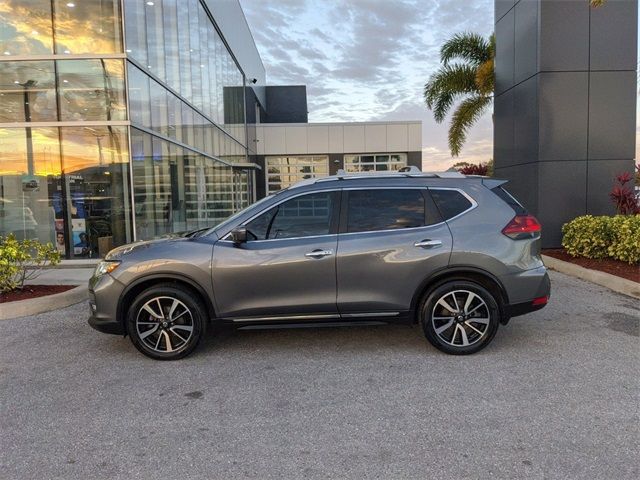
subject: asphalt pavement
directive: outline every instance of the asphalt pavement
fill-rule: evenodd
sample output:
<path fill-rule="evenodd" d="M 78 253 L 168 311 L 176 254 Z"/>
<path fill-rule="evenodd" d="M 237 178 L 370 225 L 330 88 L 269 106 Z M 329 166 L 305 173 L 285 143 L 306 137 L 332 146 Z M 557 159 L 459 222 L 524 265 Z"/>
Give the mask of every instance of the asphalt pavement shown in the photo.
<path fill-rule="evenodd" d="M 177 362 L 156 362 L 140 355 L 128 339 L 97 333 L 86 324 L 87 304 L 80 304 L 48 314 L 0 322 L 0 479 L 235 479 L 367 478 L 474 479 L 494 478 L 575 479 L 635 479 L 639 477 L 640 441 L 640 318 L 638 301 L 571 277 L 552 272 L 553 297 L 548 308 L 511 321 L 482 353 L 465 357 L 446 356 L 429 345 L 416 326 L 377 326 L 235 331 L 224 329 L 209 337 L 191 357 Z"/>

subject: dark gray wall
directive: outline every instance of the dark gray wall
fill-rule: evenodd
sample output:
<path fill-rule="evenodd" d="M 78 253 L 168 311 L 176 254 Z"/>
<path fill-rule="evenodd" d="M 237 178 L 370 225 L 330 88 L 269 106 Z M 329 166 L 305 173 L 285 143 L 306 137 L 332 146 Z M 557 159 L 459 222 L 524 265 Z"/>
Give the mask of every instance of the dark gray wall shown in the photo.
<path fill-rule="evenodd" d="M 636 69 L 638 0 L 611 0 L 598 9 L 590 8 L 588 0 L 495 0 L 496 38 L 494 124 L 494 148 L 495 176 L 510 180 L 509 188 L 543 224 L 543 247 L 560 247 L 562 225 L 577 215 L 614 213 L 609 195 L 616 173 L 633 170 L 635 150 L 636 106 Z"/>
<path fill-rule="evenodd" d="M 308 123 L 308 117 L 306 85 L 298 85 L 296 86 L 267 86 L 265 90 L 266 96 L 266 112 L 261 112 L 261 123 Z"/>

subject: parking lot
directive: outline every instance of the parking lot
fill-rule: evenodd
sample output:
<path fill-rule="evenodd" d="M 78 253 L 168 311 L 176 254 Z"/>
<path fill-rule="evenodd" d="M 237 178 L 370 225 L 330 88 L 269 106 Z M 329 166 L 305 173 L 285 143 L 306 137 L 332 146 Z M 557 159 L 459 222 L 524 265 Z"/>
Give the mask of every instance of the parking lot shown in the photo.
<path fill-rule="evenodd" d="M 0 477 L 9 479 L 44 478 L 222 478 L 428 478 L 432 479 L 493 478 L 638 478 L 639 436 L 640 361 L 638 301 L 552 271 L 553 296 L 550 305 L 539 312 L 512 320 L 487 349 L 471 357 L 446 356 L 428 344 L 417 327 L 389 326 L 222 331 L 208 339 L 192 357 L 176 362 L 156 362 L 139 354 L 127 339 L 97 333 L 86 324 L 87 306 L 82 304 L 37 317 L 0 321 Z"/>

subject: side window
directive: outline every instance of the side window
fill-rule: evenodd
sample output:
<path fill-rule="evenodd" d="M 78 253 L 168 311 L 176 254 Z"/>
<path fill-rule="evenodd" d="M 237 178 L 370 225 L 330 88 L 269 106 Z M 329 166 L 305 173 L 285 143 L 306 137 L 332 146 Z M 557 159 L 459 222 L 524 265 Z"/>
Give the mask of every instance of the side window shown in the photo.
<path fill-rule="evenodd" d="M 249 241 L 254 240 L 279 239 L 331 234 L 332 215 L 337 192 L 320 192 L 294 198 L 272 208 L 250 222 L 246 226 L 249 236 Z"/>
<path fill-rule="evenodd" d="M 433 199 L 441 213 L 442 217 L 446 220 L 452 218 L 470 208 L 472 204 L 463 194 L 456 190 L 447 190 L 434 188 L 429 190 Z"/>
<path fill-rule="evenodd" d="M 348 208 L 347 233 L 398 229 L 425 226 L 425 199 L 421 189 L 373 189 L 371 190 L 352 190 L 348 192 Z"/>

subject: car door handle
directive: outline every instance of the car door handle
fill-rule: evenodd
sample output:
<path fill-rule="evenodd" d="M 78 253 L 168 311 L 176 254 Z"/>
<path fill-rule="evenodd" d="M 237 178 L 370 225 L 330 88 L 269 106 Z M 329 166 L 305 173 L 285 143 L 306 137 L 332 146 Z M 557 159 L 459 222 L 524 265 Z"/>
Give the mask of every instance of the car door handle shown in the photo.
<path fill-rule="evenodd" d="M 415 243 L 414 244 L 415 247 L 430 248 L 436 248 L 442 246 L 442 241 L 438 240 L 434 240 L 426 239 L 425 240 L 419 241 Z"/>
<path fill-rule="evenodd" d="M 330 250 L 325 250 L 317 249 L 312 251 L 305 254 L 305 257 L 311 258 L 315 258 L 317 259 L 332 255 L 334 251 Z"/>

